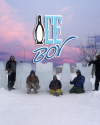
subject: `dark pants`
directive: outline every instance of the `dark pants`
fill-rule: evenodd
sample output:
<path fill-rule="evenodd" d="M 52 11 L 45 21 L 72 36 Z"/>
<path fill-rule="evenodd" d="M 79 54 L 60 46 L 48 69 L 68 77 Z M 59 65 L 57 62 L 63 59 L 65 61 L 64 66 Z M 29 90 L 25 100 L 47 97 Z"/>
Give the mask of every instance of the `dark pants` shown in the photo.
<path fill-rule="evenodd" d="M 97 73 L 96 75 L 95 86 L 95 90 L 98 90 L 100 79 L 100 73 Z"/>
<path fill-rule="evenodd" d="M 8 76 L 8 88 L 13 88 L 13 87 L 15 83 L 16 78 L 16 74 L 17 73 L 13 72 L 9 75 Z"/>
<path fill-rule="evenodd" d="M 82 89 L 84 88 L 80 87 L 72 87 L 72 89 L 68 92 L 72 93 L 76 93 L 76 94 L 80 93 L 84 93 L 86 91 Z"/>

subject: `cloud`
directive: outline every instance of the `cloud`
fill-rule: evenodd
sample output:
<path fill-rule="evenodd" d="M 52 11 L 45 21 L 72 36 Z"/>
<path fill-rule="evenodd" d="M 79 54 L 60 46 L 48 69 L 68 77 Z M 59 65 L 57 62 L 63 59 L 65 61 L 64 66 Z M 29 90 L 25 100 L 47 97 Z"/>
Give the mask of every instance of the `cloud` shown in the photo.
<path fill-rule="evenodd" d="M 64 20 L 65 24 L 71 22 L 72 17 L 75 15 L 73 10 L 74 9 L 70 7 L 72 6 L 69 6 L 65 7 L 59 10 L 58 12 L 63 15 L 65 22 Z M 66 20 L 67 20 L 67 21 L 66 22 Z"/>
<path fill-rule="evenodd" d="M 23 60 L 24 58 L 24 52 L 23 48 L 17 48 L 17 44 L 18 45 L 24 46 L 25 50 L 25 53 L 26 61 L 32 60 L 35 54 L 32 53 L 32 50 L 33 52 L 35 48 L 42 47 L 40 46 L 35 46 L 35 42 L 33 38 L 33 29 L 29 29 L 26 27 L 28 27 L 26 23 L 24 23 L 23 18 L 18 15 L 18 11 L 13 8 L 6 3 L 6 1 L 2 0 L 0 0 L 0 52 L 1 50 L 0 58 L 9 59 L 10 54 L 11 55 L 14 55 L 17 61 L 18 60 Z M 76 56 L 75 55 L 75 50 L 79 51 L 77 50 L 78 49 L 73 47 L 73 48 L 66 46 L 63 49 L 63 50 L 60 57 L 58 58 L 54 58 L 51 60 L 47 60 L 56 63 L 54 64 L 58 63 L 58 65 L 60 65 L 66 62 L 69 63 L 74 63 L 75 61 Z M 67 7 L 63 8 L 59 11 L 63 13 L 69 11 L 69 8 L 71 7 Z M 70 14 L 68 17 L 69 20 L 71 20 L 73 16 L 73 14 Z M 47 46 L 50 47 L 50 45 Z M 2 56 L 5 55 L 4 57 Z M 4 52 L 6 53 L 3 53 Z"/>
<path fill-rule="evenodd" d="M 71 14 L 68 18 L 69 21 L 74 15 L 75 14 Z"/>
<path fill-rule="evenodd" d="M 8 55 L 9 53 L 4 52 L 0 52 L 0 55 Z"/>
<path fill-rule="evenodd" d="M 63 8 L 59 11 L 61 12 L 65 12 L 69 10 L 70 6 L 68 6 Z"/>
<path fill-rule="evenodd" d="M 23 20 L 22 17 L 21 18 L 18 14 L 18 11 L 17 11 L 7 4 L 4 0 L 0 0 L 0 43 L 5 43 L 9 42 L 10 43 L 15 40 L 18 39 L 16 40 L 20 41 L 21 46 L 23 43 L 26 46 L 30 44 L 35 45 L 33 44 L 34 42 L 32 31 L 29 30 L 31 29 L 26 28 L 26 25 Z"/>
<path fill-rule="evenodd" d="M 7 59 L 0 58 L 0 60 L 6 61 L 5 60 Z"/>
<path fill-rule="evenodd" d="M 73 64 L 77 62 L 78 60 L 78 56 L 76 55 L 80 53 L 78 52 L 80 52 L 78 48 L 70 46 L 64 46 L 61 52 L 60 57 L 55 57 L 49 60 L 46 59 L 42 61 L 44 63 L 49 62 L 53 62 L 55 67 L 56 66 L 59 65 L 57 66 L 62 65 L 65 63 L 68 63 Z"/>
<path fill-rule="evenodd" d="M 31 57 L 33 55 L 30 55 L 31 52 L 35 47 L 33 36 L 32 31 L 33 33 L 32 29 L 28 29 L 27 26 L 28 28 L 27 24 L 25 24 L 22 18 L 18 15 L 18 11 L 13 8 L 6 3 L 6 1 L 2 0 L 0 0 L 0 47 L 1 51 L 4 51 L 10 54 L 15 53 L 15 55 L 20 56 L 22 56 L 23 51 L 22 49 L 19 53 L 17 47 L 15 46 L 19 45 L 24 46 L 26 50 L 26 53 L 27 57 Z"/>
<path fill-rule="evenodd" d="M 66 20 L 65 25 L 66 23 L 70 23 L 71 22 L 73 17 L 75 14 L 70 14 L 67 18 L 67 22 Z"/>
<path fill-rule="evenodd" d="M 60 56 L 59 58 L 67 58 L 62 60 L 64 61 L 62 62 L 66 62 L 67 61 L 67 62 L 71 63 L 75 63 L 76 62 L 78 58 L 77 54 L 81 53 L 80 52 L 78 48 L 70 46 L 64 46 Z M 66 59 L 67 59 L 67 60 L 66 60 Z"/>

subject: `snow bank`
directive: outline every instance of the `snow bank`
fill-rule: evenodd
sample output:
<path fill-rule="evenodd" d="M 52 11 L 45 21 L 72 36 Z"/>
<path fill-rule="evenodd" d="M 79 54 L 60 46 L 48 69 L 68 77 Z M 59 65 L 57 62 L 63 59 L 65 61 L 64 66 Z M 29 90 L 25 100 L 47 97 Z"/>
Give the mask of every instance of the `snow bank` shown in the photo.
<path fill-rule="evenodd" d="M 14 90 L 10 91 L 6 90 L 3 88 L 0 89 L 0 125 L 79 125 L 99 125 L 100 121 L 100 95 L 100 91 L 93 91 L 82 94 L 69 94 L 66 88 L 68 85 L 69 87 L 68 83 L 71 78 L 73 79 L 76 75 L 74 72 L 74 74 L 70 74 L 69 68 L 68 64 L 64 64 L 62 74 L 58 74 L 57 76 L 59 80 L 61 79 L 63 86 L 65 86 L 66 91 L 64 91 L 64 95 L 57 97 L 50 95 L 49 92 L 43 91 L 45 92 L 38 92 L 36 95 L 33 90 L 30 94 L 26 94 L 26 79 L 28 75 L 29 75 L 32 68 L 29 64 L 24 63 L 17 65 L 17 74 L 16 85 L 16 89 L 22 89 L 20 90 Z M 52 64 L 49 63 L 48 65 L 38 65 L 38 69 L 36 73 L 39 77 L 40 81 L 40 85 L 44 88 L 41 89 L 49 90 L 48 87 L 49 83 L 52 79 Z M 0 77 L 3 79 L 0 79 L 0 85 L 7 85 L 7 78 L 5 77 L 5 69 L 3 63 L 0 62 Z M 94 83 L 95 79 L 91 79 L 91 82 Z M 87 72 L 88 73 L 87 69 L 85 69 Z M 4 72 L 3 77 L 2 75 Z M 84 71 L 81 72 L 84 73 Z M 83 74 L 86 75 L 88 74 Z M 62 80 L 64 79 L 65 81 Z M 87 80 L 86 83 L 87 85 Z"/>

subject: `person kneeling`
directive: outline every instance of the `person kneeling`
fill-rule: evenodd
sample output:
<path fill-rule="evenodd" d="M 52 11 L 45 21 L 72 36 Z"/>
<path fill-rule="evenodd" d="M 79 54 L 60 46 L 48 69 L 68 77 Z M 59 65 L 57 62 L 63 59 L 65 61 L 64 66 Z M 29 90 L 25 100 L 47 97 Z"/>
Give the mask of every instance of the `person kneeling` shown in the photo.
<path fill-rule="evenodd" d="M 68 92 L 72 93 L 76 93 L 76 94 L 80 93 L 84 93 L 85 92 L 84 87 L 85 77 L 81 75 L 81 71 L 79 70 L 77 70 L 76 75 L 77 73 L 77 77 L 75 77 L 73 81 L 70 81 L 70 84 L 74 84 L 74 85 L 70 91 Z"/>
<path fill-rule="evenodd" d="M 61 83 L 57 78 L 54 74 L 53 79 L 50 84 L 49 86 L 50 90 L 50 94 L 52 94 L 56 96 L 62 95 L 61 88 L 62 87 Z"/>
<path fill-rule="evenodd" d="M 26 82 L 27 84 L 26 88 L 27 86 L 27 93 L 30 93 L 32 88 L 33 90 L 34 88 L 34 92 L 37 93 L 37 91 L 40 87 L 39 84 L 39 80 L 37 76 L 36 76 L 34 71 L 32 70 L 29 76 L 28 75 Z"/>

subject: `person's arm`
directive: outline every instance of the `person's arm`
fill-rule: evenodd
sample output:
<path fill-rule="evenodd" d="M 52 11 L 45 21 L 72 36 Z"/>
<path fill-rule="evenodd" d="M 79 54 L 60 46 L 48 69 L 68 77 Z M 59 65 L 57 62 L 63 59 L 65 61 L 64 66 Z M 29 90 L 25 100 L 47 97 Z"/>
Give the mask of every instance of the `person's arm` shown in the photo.
<path fill-rule="evenodd" d="M 49 89 L 52 89 L 52 80 L 49 85 Z"/>
<path fill-rule="evenodd" d="M 62 85 L 60 81 L 59 82 L 59 86 L 56 88 L 61 89 L 62 87 Z"/>
<path fill-rule="evenodd" d="M 15 61 L 16 66 L 17 66 L 17 62 Z"/>
<path fill-rule="evenodd" d="M 71 82 L 70 80 L 70 84 L 74 84 L 74 82 L 76 78 L 76 76 Z"/>
<path fill-rule="evenodd" d="M 96 63 L 96 59 L 95 61 L 90 61 L 88 65 L 89 67 L 91 64 L 95 64 Z"/>
<path fill-rule="evenodd" d="M 39 84 L 39 80 L 37 76 L 36 77 L 36 84 Z"/>
<path fill-rule="evenodd" d="M 10 71 L 10 69 L 9 60 L 6 64 L 6 69 L 9 73 Z"/>
<path fill-rule="evenodd" d="M 82 76 L 80 81 L 79 81 L 82 85 L 83 86 L 84 86 L 85 78 L 86 77 Z"/>
<path fill-rule="evenodd" d="M 26 82 L 28 85 L 30 84 L 29 77 L 28 75 Z"/>

